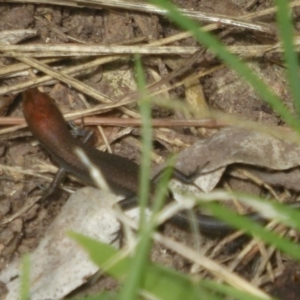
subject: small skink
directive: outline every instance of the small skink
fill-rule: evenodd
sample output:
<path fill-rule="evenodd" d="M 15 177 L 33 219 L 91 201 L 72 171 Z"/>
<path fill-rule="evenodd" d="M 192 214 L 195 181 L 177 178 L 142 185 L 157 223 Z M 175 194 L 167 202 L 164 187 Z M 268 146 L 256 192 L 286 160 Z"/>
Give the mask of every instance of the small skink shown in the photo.
<path fill-rule="evenodd" d="M 99 166 L 104 176 L 113 192 L 127 196 L 134 193 L 137 187 L 139 166 L 124 157 L 100 151 L 83 143 L 72 136 L 64 119 L 61 113 L 52 99 L 46 94 L 41 92 L 37 89 L 29 89 L 23 93 L 23 113 L 30 130 L 42 145 L 51 155 L 56 163 L 61 167 L 78 178 L 85 184 L 89 186 L 94 186 L 94 184 L 87 167 L 85 166 L 74 152 L 75 147 L 80 147 L 85 153 L 94 165 Z"/>
<path fill-rule="evenodd" d="M 42 145 L 50 154 L 58 165 L 66 171 L 72 174 L 85 184 L 89 186 L 95 186 L 94 182 L 87 167 L 83 164 L 74 151 L 75 147 L 80 147 L 85 153 L 92 163 L 99 168 L 111 189 L 114 193 L 123 195 L 126 197 L 135 197 L 137 192 L 139 179 L 139 166 L 135 163 L 123 157 L 113 154 L 100 151 L 84 143 L 72 136 L 64 119 L 62 114 L 52 99 L 46 94 L 35 88 L 26 90 L 23 94 L 23 113 L 30 130 Z M 207 236 L 223 236 L 233 231 L 232 227 L 212 216 L 196 213 L 197 223 L 200 231 Z M 184 229 L 190 228 L 190 223 L 185 213 L 179 213 L 173 217 L 169 221 Z M 257 213 L 245 215 L 254 221 L 261 222 L 266 221 Z"/>

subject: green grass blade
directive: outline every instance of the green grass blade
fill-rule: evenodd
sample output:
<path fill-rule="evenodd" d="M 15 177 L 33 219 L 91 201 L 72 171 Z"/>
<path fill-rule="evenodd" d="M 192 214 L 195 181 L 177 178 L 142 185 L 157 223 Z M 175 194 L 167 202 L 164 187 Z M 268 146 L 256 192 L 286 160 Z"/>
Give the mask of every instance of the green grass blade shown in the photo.
<path fill-rule="evenodd" d="M 151 236 L 151 230 L 143 230 L 142 233 L 144 234 L 136 247 L 134 254 L 134 260 L 131 260 L 127 272 L 124 284 L 120 292 L 120 299 L 129 300 L 136 299 L 142 286 L 145 280 L 146 272 L 147 267 L 148 269 L 149 258 L 149 254 L 151 247 L 152 242 L 150 238 Z"/>
<path fill-rule="evenodd" d="M 149 262 L 145 270 L 145 277 L 141 285 L 142 290 L 160 299 L 176 300 L 185 299 L 203 299 L 199 296 L 204 293 L 197 283 L 192 282 L 191 278 L 180 273 L 160 266 L 156 264 Z M 100 267 L 105 268 L 107 261 L 112 260 L 118 252 L 112 246 L 101 243 L 95 240 L 77 233 L 71 233 L 70 236 L 80 244 L 89 254 L 92 261 Z M 119 280 L 124 280 L 125 276 L 127 276 L 130 265 L 135 258 L 125 258 L 115 264 L 105 271 L 108 274 Z M 216 299 L 208 297 L 204 299 Z M 124 299 L 119 296 L 118 299 Z"/>
<path fill-rule="evenodd" d="M 263 227 L 247 218 L 237 214 L 226 208 L 219 205 L 219 204 L 211 202 L 212 203 L 204 203 L 204 207 L 208 208 L 213 215 L 231 225 L 232 227 L 240 229 L 253 236 L 260 239 L 269 244 L 274 246 L 278 249 L 284 252 L 291 257 L 295 259 L 300 260 L 300 246 L 291 241 L 286 238 L 278 236 L 276 233 L 269 231 Z"/>
<path fill-rule="evenodd" d="M 139 196 L 141 213 L 140 218 L 140 223 L 139 230 L 143 230 L 145 221 L 144 214 L 149 199 L 150 189 L 150 180 L 149 180 L 151 173 L 151 163 L 152 141 L 151 109 L 151 104 L 149 99 L 146 93 L 146 86 L 143 69 L 140 58 L 137 54 L 135 57 L 135 66 L 137 77 L 137 82 L 139 94 L 139 104 L 140 112 L 142 120 L 142 126 L 141 130 L 142 136 L 142 155 L 141 159 Z"/>
<path fill-rule="evenodd" d="M 151 111 L 150 102 L 146 94 L 146 84 L 144 78 L 144 74 L 141 62 L 140 57 L 136 55 L 135 58 L 137 78 L 138 88 L 140 96 L 139 106 L 142 119 L 142 151 L 140 185 L 139 193 L 140 211 L 140 218 L 138 234 L 139 238 L 135 251 L 135 259 L 131 261 L 127 276 L 123 286 L 120 292 L 120 298 L 126 300 L 136 299 L 145 276 L 145 270 L 147 266 L 149 258 L 152 241 L 151 239 L 152 227 L 146 227 L 145 212 L 150 192 L 150 182 L 151 162 L 152 140 Z"/>
<path fill-rule="evenodd" d="M 29 300 L 30 284 L 30 256 L 28 255 L 24 255 L 24 256 L 22 259 L 22 270 L 20 278 L 21 285 L 20 294 L 20 300 Z"/>
<path fill-rule="evenodd" d="M 299 202 L 295 203 L 280 203 L 275 200 L 267 199 L 260 197 L 238 192 L 215 191 L 210 193 L 199 196 L 198 200 L 199 206 L 203 205 L 207 205 L 207 201 L 225 200 L 234 198 L 237 199 L 244 204 L 253 208 L 259 212 L 261 211 L 272 212 L 271 218 L 273 216 L 282 223 L 286 225 L 300 230 L 300 211 Z M 196 200 L 193 194 L 186 194 L 186 197 Z M 298 204 L 298 208 L 296 207 L 290 206 L 290 204 Z"/>
<path fill-rule="evenodd" d="M 284 51 L 284 58 L 286 63 L 287 69 L 287 78 L 290 86 L 290 90 L 293 98 L 298 115 L 300 115 L 300 87 L 299 66 L 299 62 L 297 54 L 295 50 L 294 44 L 295 30 L 292 23 L 291 16 L 291 12 L 289 8 L 289 1 L 276 0 L 277 10 L 277 22 L 279 31 L 279 35 Z"/>

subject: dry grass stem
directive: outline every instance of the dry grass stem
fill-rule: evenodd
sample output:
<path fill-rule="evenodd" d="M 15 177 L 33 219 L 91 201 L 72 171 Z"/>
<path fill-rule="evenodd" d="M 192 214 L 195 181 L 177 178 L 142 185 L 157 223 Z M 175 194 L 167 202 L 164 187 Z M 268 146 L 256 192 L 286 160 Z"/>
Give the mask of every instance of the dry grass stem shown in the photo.
<path fill-rule="evenodd" d="M 249 293 L 256 296 L 261 297 L 264 299 L 272 299 L 268 295 L 237 275 L 233 273 L 225 267 L 208 258 L 182 244 L 179 243 L 165 236 L 155 233 L 154 236 L 154 240 L 160 243 L 171 250 L 176 252 L 194 263 L 196 263 L 203 267 L 216 277 L 220 278 L 224 281 L 233 286 L 239 289 Z"/>
<path fill-rule="evenodd" d="M 166 54 L 181 55 L 193 54 L 201 49 L 198 47 L 187 47 L 165 46 L 151 46 L 151 44 L 147 44 L 136 46 L 131 45 L 129 46 L 116 46 L 118 45 L 111 46 L 91 45 L 69 44 L 32 44 L 28 45 L 2 45 L 0 57 L 37 57 L 84 57 L 88 56 L 88 57 L 104 55 L 131 55 L 137 53 L 143 55 L 164 55 Z M 280 43 L 274 43 L 276 44 L 240 46 L 228 46 L 227 50 L 244 58 L 251 58 L 260 57 L 267 53 L 281 53 L 284 51 Z M 298 35 L 295 40 L 296 51 L 299 51 L 300 41 Z"/>
<path fill-rule="evenodd" d="M 143 2 L 128 1 L 114 0 L 109 1 L 101 0 L 95 0 L 91 1 L 87 0 L 75 1 L 47 0 L 10 0 L 9 3 L 19 3 L 17 2 L 28 3 L 51 4 L 56 5 L 78 7 L 88 7 L 97 9 L 101 9 L 103 7 L 109 7 L 150 13 L 152 14 L 167 15 L 167 11 L 156 6 Z M 274 28 L 270 25 L 258 22 L 252 22 L 248 21 L 243 18 L 233 17 L 231 18 L 227 16 L 218 14 L 207 13 L 185 9 L 180 9 L 180 12 L 186 16 L 199 21 L 218 24 L 218 26 L 223 25 L 236 27 L 243 28 L 266 33 L 274 35 Z"/>
<path fill-rule="evenodd" d="M 132 54 L 154 55 L 169 54 L 167 55 L 175 54 L 180 55 L 185 54 L 193 54 L 199 50 L 199 47 L 194 47 L 190 46 L 186 47 L 176 46 L 158 46 L 160 47 L 146 45 L 140 46 L 131 45 L 129 46 L 119 46 L 115 45 L 109 46 L 105 46 L 96 44 L 92 45 L 68 44 L 30 44 L 26 45 L 2 45 L 1 50 L 3 52 L 0 56 L 23 57 L 49 57 L 56 56 L 54 57 L 67 56 L 67 57 L 74 56 L 78 57 L 89 56 L 109 55 Z"/>

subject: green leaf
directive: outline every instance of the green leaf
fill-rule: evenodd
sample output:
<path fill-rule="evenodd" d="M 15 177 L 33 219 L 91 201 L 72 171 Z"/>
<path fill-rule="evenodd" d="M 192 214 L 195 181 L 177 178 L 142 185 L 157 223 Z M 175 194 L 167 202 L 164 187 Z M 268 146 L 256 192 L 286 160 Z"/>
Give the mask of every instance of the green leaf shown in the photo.
<path fill-rule="evenodd" d="M 20 294 L 20 300 L 29 300 L 30 284 L 30 256 L 28 255 L 24 255 L 24 256 L 22 259 L 22 270 L 20 278 L 21 285 Z"/>
<path fill-rule="evenodd" d="M 190 278 L 180 273 L 157 265 L 150 262 L 148 262 L 145 271 L 144 281 L 142 282 L 141 289 L 146 292 L 151 294 L 159 299 L 177 300 L 184 299 L 202 299 L 198 296 L 205 292 L 199 287 L 197 283 L 193 283 Z M 132 262 L 132 258 L 125 258 L 117 262 L 106 269 L 107 263 L 113 261 L 117 254 L 119 252 L 111 246 L 99 242 L 95 240 L 76 233 L 71 233 L 70 236 L 74 239 L 89 253 L 91 260 L 103 269 L 104 267 L 106 273 L 119 280 L 124 280 L 128 274 L 129 267 Z"/>

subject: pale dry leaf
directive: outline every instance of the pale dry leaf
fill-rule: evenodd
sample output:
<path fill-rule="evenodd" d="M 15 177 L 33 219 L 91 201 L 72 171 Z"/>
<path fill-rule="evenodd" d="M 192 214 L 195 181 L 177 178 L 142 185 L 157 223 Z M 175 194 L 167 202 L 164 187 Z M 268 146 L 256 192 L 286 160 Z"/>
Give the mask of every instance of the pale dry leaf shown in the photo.
<path fill-rule="evenodd" d="M 92 188 L 83 188 L 74 193 L 62 209 L 61 212 L 47 230 L 44 237 L 38 246 L 30 256 L 31 260 L 30 271 L 31 276 L 30 289 L 30 299 L 34 300 L 47 299 L 60 299 L 78 287 L 85 283 L 87 279 L 98 271 L 98 267 L 91 261 L 87 253 L 77 244 L 65 234 L 70 231 L 75 231 L 108 244 L 112 243 L 115 236 L 120 227 L 119 223 L 112 213 L 111 205 L 115 200 L 115 195 Z M 19 277 L 20 273 L 19 262 L 15 261 L 0 273 L 0 280 L 6 284 L 9 292 L 5 299 L 10 300 L 19 299 L 19 286 L 20 282 Z M 115 241 L 112 245 L 117 246 L 119 241 Z"/>
<path fill-rule="evenodd" d="M 178 170 L 187 175 L 192 174 L 198 169 L 199 175 L 195 182 L 201 189 L 207 192 L 211 191 L 219 181 L 223 173 L 227 166 L 236 163 L 266 168 L 272 170 L 287 170 L 298 167 L 300 163 L 300 144 L 285 141 L 266 133 L 251 130 L 242 128 L 227 128 L 221 130 L 217 133 L 209 138 L 198 141 L 194 145 L 183 151 L 178 155 L 175 167 Z M 163 165 L 155 170 L 156 173 L 166 166 Z"/>

